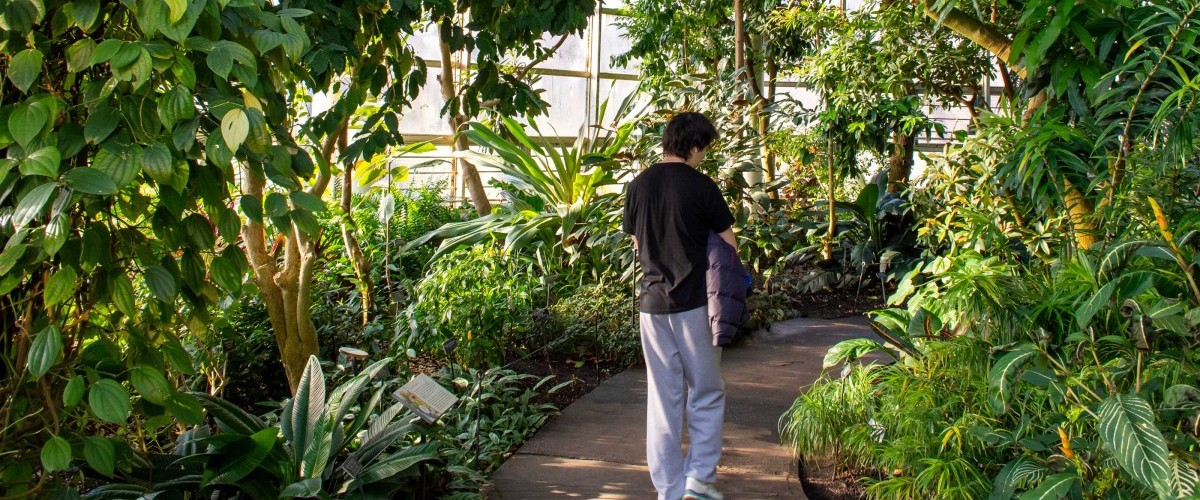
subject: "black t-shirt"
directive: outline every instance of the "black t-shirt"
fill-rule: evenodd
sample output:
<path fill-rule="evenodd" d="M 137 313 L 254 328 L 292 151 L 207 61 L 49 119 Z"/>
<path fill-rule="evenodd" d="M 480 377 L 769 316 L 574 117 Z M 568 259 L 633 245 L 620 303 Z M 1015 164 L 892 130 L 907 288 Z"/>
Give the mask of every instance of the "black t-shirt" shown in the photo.
<path fill-rule="evenodd" d="M 640 309 L 644 313 L 661 314 L 681 312 L 707 305 L 706 277 L 707 257 L 706 252 L 709 232 L 723 232 L 733 224 L 733 218 L 715 182 L 685 163 L 658 163 L 648 168 L 632 180 L 628 186 L 624 211 L 623 230 L 637 238 L 643 275 Z"/>

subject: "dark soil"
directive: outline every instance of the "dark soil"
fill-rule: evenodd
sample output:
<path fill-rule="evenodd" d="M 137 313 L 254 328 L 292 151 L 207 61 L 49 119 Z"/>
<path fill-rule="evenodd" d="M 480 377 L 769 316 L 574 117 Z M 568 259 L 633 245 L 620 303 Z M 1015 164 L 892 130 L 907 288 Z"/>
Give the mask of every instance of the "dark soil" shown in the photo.
<path fill-rule="evenodd" d="M 794 308 L 802 313 L 804 317 L 823 319 L 834 319 L 855 316 L 860 316 L 872 310 L 883 308 L 886 304 L 886 297 L 881 295 L 877 284 L 873 290 L 863 290 L 859 293 L 855 288 L 828 290 L 812 294 L 796 295 L 789 297 L 789 301 Z"/>
<path fill-rule="evenodd" d="M 830 461 L 809 462 L 800 462 L 798 474 L 807 497 L 812 500 L 859 500 L 865 498 L 863 487 L 857 482 L 857 477 L 851 474 L 839 473 Z"/>
<path fill-rule="evenodd" d="M 510 362 L 508 367 L 518 372 L 534 375 L 539 379 L 546 376 L 554 377 L 542 387 L 549 388 L 565 382 L 571 383 L 552 393 L 542 393 L 537 401 L 552 404 L 560 410 L 565 408 L 588 393 L 609 378 L 623 371 L 627 366 L 599 360 L 582 360 L 561 359 L 543 355 L 536 355 L 526 358 L 518 359 Z M 529 385 L 535 384 L 538 380 L 530 380 Z"/>

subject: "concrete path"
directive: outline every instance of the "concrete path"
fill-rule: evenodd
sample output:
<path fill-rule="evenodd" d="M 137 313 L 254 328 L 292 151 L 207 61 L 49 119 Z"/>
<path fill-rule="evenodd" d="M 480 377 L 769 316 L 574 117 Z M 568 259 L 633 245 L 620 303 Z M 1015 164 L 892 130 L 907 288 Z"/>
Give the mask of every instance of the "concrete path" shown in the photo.
<path fill-rule="evenodd" d="M 864 318 L 839 320 L 796 319 L 778 323 L 739 346 L 724 350 L 721 370 L 726 384 L 726 409 L 723 456 L 718 470 L 718 486 L 729 500 L 747 499 L 806 498 L 796 475 L 796 467 L 790 450 L 779 444 L 778 420 L 799 394 L 800 388 L 816 379 L 826 349 L 844 339 L 873 335 Z M 485 495 L 489 499 L 520 500 L 551 498 L 624 499 L 654 499 L 655 493 L 645 463 L 645 409 L 646 387 L 644 366 L 637 366 L 611 378 L 548 422 L 540 431 L 497 470 Z"/>

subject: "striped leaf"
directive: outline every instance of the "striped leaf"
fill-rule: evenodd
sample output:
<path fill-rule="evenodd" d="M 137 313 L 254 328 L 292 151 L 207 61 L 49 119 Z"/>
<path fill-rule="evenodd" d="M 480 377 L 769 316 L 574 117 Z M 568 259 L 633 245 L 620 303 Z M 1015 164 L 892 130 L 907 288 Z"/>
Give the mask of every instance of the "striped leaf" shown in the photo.
<path fill-rule="evenodd" d="M 1021 368 L 1036 357 L 1038 351 L 1033 344 L 1027 342 L 1018 345 L 1011 351 L 1000 358 L 990 370 L 988 380 L 988 402 L 994 412 L 999 415 L 1007 412 L 1010 406 L 1010 400 L 1014 391 L 1014 385 L 1020 374 Z"/>
<path fill-rule="evenodd" d="M 1058 500 L 1067 497 L 1079 482 L 1079 477 L 1071 473 L 1061 473 L 1053 475 L 1041 482 L 1037 488 L 1026 493 L 1021 496 L 1021 500 Z"/>
<path fill-rule="evenodd" d="M 1174 473 L 1171 469 L 1166 441 L 1156 425 L 1156 419 L 1150 406 L 1146 401 L 1134 394 L 1118 394 L 1110 397 L 1101 404 L 1099 414 L 1100 435 L 1106 449 L 1112 453 L 1123 470 L 1139 483 L 1161 494 L 1169 490 L 1171 479 Z"/>

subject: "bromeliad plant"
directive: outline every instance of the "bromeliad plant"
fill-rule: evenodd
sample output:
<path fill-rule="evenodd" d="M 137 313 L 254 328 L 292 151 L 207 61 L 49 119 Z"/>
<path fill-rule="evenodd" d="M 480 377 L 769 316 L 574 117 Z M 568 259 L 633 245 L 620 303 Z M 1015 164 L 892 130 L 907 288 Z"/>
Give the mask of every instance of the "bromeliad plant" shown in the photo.
<path fill-rule="evenodd" d="M 411 485 L 418 463 L 437 459 L 440 452 L 437 443 L 411 443 L 413 417 L 400 402 L 382 410 L 379 406 L 391 384 L 376 379 L 392 359 L 377 361 L 327 394 L 320 362 L 311 357 L 295 397 L 284 403 L 278 425 L 272 425 L 223 400 L 204 394 L 195 394 L 219 429 L 214 435 L 207 425 L 196 426 L 179 436 L 173 455 L 155 456 L 128 476 L 128 482 L 101 486 L 84 495 L 89 499 L 131 499 L 158 496 L 179 497 L 197 492 L 211 498 L 249 498 L 260 499 L 329 497 L 390 498 Z"/>
<path fill-rule="evenodd" d="M 456 248 L 484 241 L 502 240 L 505 252 L 538 255 L 552 272 L 569 265 L 587 251 L 584 247 L 590 235 L 601 230 L 594 223 L 615 200 L 617 195 L 604 189 L 617 183 L 620 164 L 615 158 L 632 132 L 632 125 L 624 125 L 610 131 L 594 130 L 591 136 L 582 133 L 572 146 L 555 147 L 543 139 L 530 137 L 524 125 L 504 116 L 500 121 L 503 125 L 499 134 L 481 123 L 471 122 L 465 136 L 491 153 L 469 151 L 461 154 L 473 163 L 499 169 L 504 179 L 498 183 L 503 189 L 507 203 L 476 220 L 448 224 L 410 243 L 407 250 L 436 239 L 442 240 L 433 256 L 435 260 Z"/>

